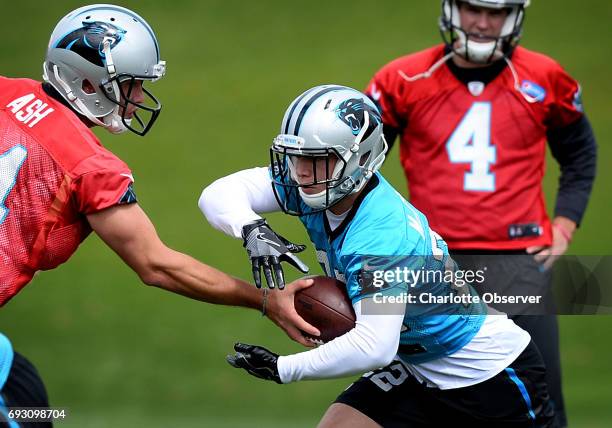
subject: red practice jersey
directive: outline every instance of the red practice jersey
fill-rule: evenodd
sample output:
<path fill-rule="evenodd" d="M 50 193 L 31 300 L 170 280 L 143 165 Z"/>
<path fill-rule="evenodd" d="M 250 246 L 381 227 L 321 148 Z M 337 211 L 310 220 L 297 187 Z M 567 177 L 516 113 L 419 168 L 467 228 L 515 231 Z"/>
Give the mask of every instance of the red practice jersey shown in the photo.
<path fill-rule="evenodd" d="M 384 123 L 398 130 L 400 138 L 400 158 L 408 182 L 411 202 L 428 217 L 431 226 L 443 236 L 451 249 L 495 249 L 500 250 L 523 249 L 532 245 L 549 245 L 552 239 L 551 224 L 546 212 L 542 189 L 542 181 L 545 170 L 546 131 L 574 123 L 582 114 L 579 85 L 553 59 L 520 47 L 516 48 L 512 56 L 520 91 L 516 87 L 512 71 L 508 66 L 487 85 L 478 82 L 462 83 L 445 63 L 428 77 L 413 78 L 429 70 L 446 53 L 442 45 L 394 60 L 383 67 L 370 82 L 367 91 L 382 109 Z"/>
<path fill-rule="evenodd" d="M 103 147 L 95 136 L 72 111 L 46 94 L 39 82 L 27 79 L 8 79 L 0 76 L 0 306 L 4 304 L 29 282 L 36 271 L 51 269 L 66 261 L 75 251 L 80 243 L 91 231 L 85 215 L 132 199 L 131 184 L 133 180 L 128 166 Z"/>

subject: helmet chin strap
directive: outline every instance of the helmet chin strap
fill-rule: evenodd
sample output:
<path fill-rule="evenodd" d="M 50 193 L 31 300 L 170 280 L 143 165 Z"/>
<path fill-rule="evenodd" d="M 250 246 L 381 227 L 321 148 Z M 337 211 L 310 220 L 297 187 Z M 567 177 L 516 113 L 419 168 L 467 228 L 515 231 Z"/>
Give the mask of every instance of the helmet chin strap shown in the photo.
<path fill-rule="evenodd" d="M 425 72 L 419 73 L 413 76 L 409 76 L 404 72 L 402 70 L 398 70 L 398 74 L 405 80 L 409 82 L 416 81 L 423 78 L 428 78 L 441 66 L 447 61 L 455 55 L 455 51 L 451 51 L 451 52 L 447 54 L 435 63 L 427 70 Z"/>
<path fill-rule="evenodd" d="M 310 207 L 316 209 L 326 208 L 326 198 L 327 190 L 324 190 L 315 194 L 306 194 L 302 188 L 298 188 L 298 191 L 303 202 Z"/>
<path fill-rule="evenodd" d="M 514 89 L 521 94 L 526 101 L 531 104 L 536 102 L 539 100 L 524 92 L 521 88 L 519 82 L 519 77 L 513 64 L 511 60 L 504 56 L 504 59 L 508 66 L 512 74 L 514 82 Z"/>
<path fill-rule="evenodd" d="M 92 114 L 87 108 L 80 98 L 75 95 L 69 86 L 60 76 L 58 67 L 54 63 L 53 68 L 53 72 L 55 79 L 61 86 L 69 102 L 74 105 L 75 109 L 80 113 L 85 116 L 88 120 L 97 125 L 105 127 L 105 124 Z M 45 62 L 44 73 L 44 78 L 48 81 L 48 77 Z"/>
<path fill-rule="evenodd" d="M 119 106 L 115 107 L 112 112 L 104 116 L 101 120 L 90 112 L 81 99 L 76 96 L 66 82 L 60 77 L 58 67 L 54 63 L 53 68 L 53 74 L 56 80 L 61 87 L 67 99 L 79 113 L 86 117 L 88 120 L 96 125 L 103 127 L 112 133 L 117 134 L 125 132 L 127 128 L 122 122 L 118 112 Z M 43 77 L 45 81 L 49 81 L 47 66 L 46 61 L 43 65 Z"/>
<path fill-rule="evenodd" d="M 104 126 L 107 130 L 113 134 L 119 134 L 123 133 L 128 130 L 128 129 L 118 117 L 118 116 L 114 111 L 108 115 L 104 117 Z M 126 119 L 126 122 L 130 122 L 131 120 Z"/>
<path fill-rule="evenodd" d="M 103 117 L 104 123 L 104 127 L 110 132 L 114 134 L 119 134 L 124 132 L 128 129 L 123 123 L 119 114 L 120 105 L 117 105 L 112 112 Z M 117 75 L 111 51 L 111 43 L 114 40 L 106 36 L 103 41 L 103 52 L 105 57 L 107 72 L 109 76 L 109 80 L 112 80 Z M 111 83 L 116 100 L 120 102 L 121 96 L 117 80 L 113 80 Z M 126 119 L 129 124 L 130 119 Z"/>
<path fill-rule="evenodd" d="M 504 56 L 500 49 L 498 47 L 498 41 L 482 42 L 469 41 L 467 35 L 460 30 L 458 36 L 459 45 L 456 49 L 457 54 L 469 61 L 478 64 L 488 64 Z"/>
<path fill-rule="evenodd" d="M 439 67 L 456 54 L 453 50 L 451 52 L 443 57 L 431 66 L 427 71 L 411 76 L 406 75 L 402 70 L 398 70 L 398 74 L 404 79 L 409 82 L 413 82 L 425 78 L 429 78 Z M 519 82 L 519 76 L 511 60 L 504 55 L 503 58 L 510 70 L 513 77 L 513 87 L 529 104 L 539 101 L 535 98 L 522 91 Z M 386 140 L 384 145 L 387 145 Z"/>

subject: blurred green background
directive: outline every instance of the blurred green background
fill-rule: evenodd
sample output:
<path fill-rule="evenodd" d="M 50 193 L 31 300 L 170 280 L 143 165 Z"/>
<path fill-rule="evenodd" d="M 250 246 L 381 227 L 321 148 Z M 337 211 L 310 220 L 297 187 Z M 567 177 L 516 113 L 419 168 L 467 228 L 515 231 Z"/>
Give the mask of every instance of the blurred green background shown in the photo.
<path fill-rule="evenodd" d="M 201 189 L 214 179 L 245 167 L 267 164 L 269 146 L 289 102 L 302 91 L 317 84 L 336 83 L 363 88 L 376 70 L 394 57 L 438 43 L 438 0 L 336 2 L 313 0 L 307 2 L 218 0 L 214 1 L 119 1 L 144 16 L 156 31 L 168 69 L 167 77 L 149 87 L 163 101 L 164 111 L 150 134 L 144 139 L 130 135 L 115 137 L 96 131 L 106 145 L 129 164 L 135 173 L 138 198 L 167 244 L 237 276 L 249 278 L 249 265 L 240 242 L 218 233 L 205 222 L 196 205 Z M 168 427 L 305 427 L 314 426 L 331 401 L 351 380 L 308 382 L 284 386 L 266 383 L 229 368 L 224 359 L 235 340 L 263 344 L 283 354 L 301 350 L 257 312 L 204 304 L 141 285 L 138 279 L 96 236 L 90 237 L 68 263 L 53 271 L 42 273 L 0 312 L 0 329 L 10 337 L 16 349 L 35 362 L 47 384 L 53 406 L 68 408 L 70 417 L 58 427 Z M 612 210 L 610 193 L 612 151 L 608 143 L 612 135 L 611 78 L 612 3 L 607 0 L 535 0 L 528 11 L 522 45 L 554 56 L 583 85 L 585 105 L 599 141 L 599 173 L 587 214 L 569 250 L 575 254 L 612 254 L 612 234 L 607 216 Z M 565 316 L 560 320 L 566 403 L 572 427 L 608 427 L 612 418 L 612 370 L 609 363 L 612 316 Z M 0 29 L 0 75 L 40 79 L 45 46 L 56 21 L 82 2 L 63 0 L 44 2 L 28 0 L 2 3 L 4 21 Z M 270 219 L 290 240 L 308 240 L 296 219 L 273 214 Z M 382 171 L 399 190 L 406 191 L 395 148 Z M 553 206 L 558 172 L 550 157 L 545 187 L 549 207 Z M 320 271 L 311 252 L 303 257 L 315 273 Z M 287 274 L 296 279 L 296 272 L 287 268 Z"/>

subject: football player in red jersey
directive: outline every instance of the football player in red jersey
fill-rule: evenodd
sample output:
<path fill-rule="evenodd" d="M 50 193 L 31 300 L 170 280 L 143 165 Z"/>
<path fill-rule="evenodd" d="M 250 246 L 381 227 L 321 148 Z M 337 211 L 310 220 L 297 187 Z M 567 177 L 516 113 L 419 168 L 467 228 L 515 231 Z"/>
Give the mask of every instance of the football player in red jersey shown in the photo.
<path fill-rule="evenodd" d="M 411 202 L 429 217 L 430 223 L 446 240 L 452 253 L 465 268 L 470 264 L 497 263 L 488 269 L 499 274 L 489 275 L 487 286 L 507 287 L 545 295 L 550 305 L 551 276 L 549 268 L 557 257 L 565 252 L 576 228 L 583 216 L 595 176 L 596 144 L 591 127 L 583 111 L 580 85 L 551 58 L 518 46 L 527 0 L 443 0 L 440 24 L 444 44 L 396 59 L 377 71 L 366 90 L 382 110 L 386 136 L 389 143 L 400 137 L 400 158 L 408 183 Z M 555 403 L 560 426 L 566 425 L 561 385 L 557 321 L 554 315 L 537 317 L 516 315 L 513 320 L 530 333 L 543 354 L 548 370 L 548 383 Z M 554 220 L 549 221 L 542 190 L 547 142 L 561 169 Z M 475 255 L 531 254 L 535 256 L 487 259 Z"/>
<path fill-rule="evenodd" d="M 310 285 L 311 281 L 298 281 L 285 292 L 271 292 L 265 296 L 262 291 L 165 246 L 159 238 L 152 223 L 137 203 L 133 188 L 132 174 L 127 165 L 102 145 L 89 128 L 99 125 L 114 133 L 130 130 L 142 136 L 147 133 L 159 114 L 162 105 L 142 84 L 161 78 L 165 72 L 165 62 L 160 59 L 157 40 L 150 26 L 138 15 L 128 9 L 111 5 L 93 5 L 80 8 L 66 15 L 57 25 L 51 36 L 44 65 L 44 83 L 26 79 L 11 79 L 0 76 L 0 256 L 0 306 L 4 305 L 26 285 L 37 271 L 53 269 L 70 258 L 80 243 L 94 230 L 139 276 L 143 282 L 192 298 L 213 303 L 266 309 L 268 316 L 294 339 L 308 345 L 299 330 L 318 332 L 298 315 L 293 306 L 293 296 L 296 290 Z M 43 385 L 31 364 L 12 349 L 8 340 L 0 334 L 0 422 L 4 406 L 47 406 Z"/>

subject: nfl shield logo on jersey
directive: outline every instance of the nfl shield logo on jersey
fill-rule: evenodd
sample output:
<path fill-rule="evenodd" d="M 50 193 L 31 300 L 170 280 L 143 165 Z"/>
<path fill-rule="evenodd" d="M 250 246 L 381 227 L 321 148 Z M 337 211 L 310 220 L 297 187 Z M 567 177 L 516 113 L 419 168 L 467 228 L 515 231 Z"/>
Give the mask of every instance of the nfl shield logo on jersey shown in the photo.
<path fill-rule="evenodd" d="M 472 95 L 476 97 L 482 94 L 486 85 L 483 82 L 479 81 L 470 81 L 472 82 L 468 82 L 468 89 Z"/>
<path fill-rule="evenodd" d="M 546 90 L 541 86 L 533 82 L 526 80 L 524 80 L 521 85 L 521 91 L 525 94 L 529 96 L 537 102 L 541 102 L 545 99 L 546 95 Z"/>

